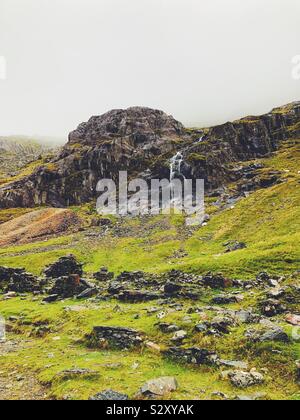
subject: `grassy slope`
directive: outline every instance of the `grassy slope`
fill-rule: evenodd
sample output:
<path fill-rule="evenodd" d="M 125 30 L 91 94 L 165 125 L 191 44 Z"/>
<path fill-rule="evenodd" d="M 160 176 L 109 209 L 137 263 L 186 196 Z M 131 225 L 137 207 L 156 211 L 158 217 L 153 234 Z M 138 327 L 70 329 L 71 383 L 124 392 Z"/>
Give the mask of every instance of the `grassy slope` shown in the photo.
<path fill-rule="evenodd" d="M 24 267 L 37 274 L 41 272 L 44 266 L 67 252 L 72 252 L 85 262 L 85 270 L 91 273 L 106 265 L 111 270 L 118 273 L 124 270 L 142 270 L 152 272 L 160 272 L 175 268 L 201 273 L 209 270 L 220 271 L 237 278 L 251 278 L 261 270 L 284 274 L 292 273 L 299 267 L 300 249 L 300 203 L 298 163 L 300 156 L 299 144 L 287 147 L 271 158 L 265 160 L 266 170 L 270 168 L 283 171 L 282 176 L 284 182 L 271 188 L 257 191 L 239 202 L 234 208 L 219 212 L 212 205 L 207 210 L 214 215 L 206 227 L 196 230 L 188 240 L 184 234 L 184 219 L 178 216 L 168 217 L 162 216 L 144 219 L 135 219 L 120 223 L 122 228 L 126 227 L 126 234 L 108 235 L 104 238 L 87 238 L 85 233 L 62 237 L 39 243 L 0 249 L 0 264 L 9 266 Z M 225 254 L 223 244 L 229 240 L 237 240 L 247 242 L 247 249 Z M 93 211 L 88 205 L 77 210 L 84 217 L 90 218 Z M 188 256 L 179 259 L 173 258 L 174 252 L 184 249 Z M 8 211 L 0 211 L 0 219 L 6 216 Z"/>

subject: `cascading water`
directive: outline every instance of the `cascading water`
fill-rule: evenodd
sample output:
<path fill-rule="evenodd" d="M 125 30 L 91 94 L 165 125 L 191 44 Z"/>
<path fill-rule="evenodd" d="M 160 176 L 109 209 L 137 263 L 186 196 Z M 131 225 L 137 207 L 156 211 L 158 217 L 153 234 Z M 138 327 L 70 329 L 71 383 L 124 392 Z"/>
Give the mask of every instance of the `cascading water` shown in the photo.
<path fill-rule="evenodd" d="M 171 196 L 172 202 L 175 209 L 178 205 L 180 208 L 180 204 L 182 201 L 182 197 L 178 196 L 178 191 L 176 191 L 174 179 L 181 177 L 185 180 L 185 176 L 182 174 L 181 170 L 182 164 L 184 160 L 182 153 L 178 152 L 177 153 L 177 154 L 171 158 L 170 163 L 170 174 L 171 192 Z"/>
<path fill-rule="evenodd" d="M 179 151 L 176 155 L 171 158 L 170 163 L 170 181 L 174 180 L 177 174 L 182 176 L 184 175 L 181 172 L 181 168 L 183 161 L 183 156 Z"/>

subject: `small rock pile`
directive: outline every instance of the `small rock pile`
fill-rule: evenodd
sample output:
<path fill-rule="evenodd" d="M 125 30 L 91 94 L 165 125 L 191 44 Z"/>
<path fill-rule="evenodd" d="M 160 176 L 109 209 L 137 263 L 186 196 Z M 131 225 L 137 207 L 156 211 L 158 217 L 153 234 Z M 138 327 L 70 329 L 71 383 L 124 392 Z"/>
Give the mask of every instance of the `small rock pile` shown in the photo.
<path fill-rule="evenodd" d="M 57 295 L 57 297 L 64 298 L 70 298 L 81 294 L 88 289 L 92 289 L 92 287 L 89 283 L 82 279 L 80 277 L 77 273 L 72 275 L 57 278 L 53 287 L 48 293 L 53 296 Z"/>
<path fill-rule="evenodd" d="M 178 347 L 173 347 L 163 352 L 164 356 L 174 360 L 181 363 L 185 363 L 197 365 L 213 365 L 217 363 L 218 357 L 216 353 L 209 351 L 205 349 L 201 349 L 196 347 L 187 349 L 185 349 Z"/>
<path fill-rule="evenodd" d="M 118 349 L 130 349 L 142 346 L 143 340 L 141 334 L 137 331 L 133 329 L 126 328 L 120 327 L 115 327 L 95 326 L 91 334 L 86 336 L 87 341 L 89 346 L 93 348 L 93 347 Z"/>
<path fill-rule="evenodd" d="M 213 289 L 219 289 L 228 288 L 233 286 L 233 281 L 229 279 L 224 277 L 221 273 L 213 274 L 215 273 L 209 273 L 203 277 L 202 281 L 204 285 L 209 287 Z"/>
<path fill-rule="evenodd" d="M 94 277 L 95 280 L 102 282 L 104 282 L 112 280 L 114 277 L 114 273 L 109 272 L 109 271 L 106 267 L 102 267 L 99 272 L 94 273 L 93 277 Z"/>
<path fill-rule="evenodd" d="M 0 267 L 0 289 L 6 292 L 27 293 L 32 293 L 41 290 L 39 279 L 31 274 L 26 272 L 24 269 L 18 269 L 12 268 Z"/>
<path fill-rule="evenodd" d="M 76 274 L 80 276 L 83 274 L 82 265 L 83 264 L 78 263 L 76 259 L 73 255 L 70 255 L 65 257 L 61 257 L 58 261 L 48 266 L 44 271 L 44 273 L 47 278 L 51 278 L 56 279 L 63 276 L 67 276 Z"/>

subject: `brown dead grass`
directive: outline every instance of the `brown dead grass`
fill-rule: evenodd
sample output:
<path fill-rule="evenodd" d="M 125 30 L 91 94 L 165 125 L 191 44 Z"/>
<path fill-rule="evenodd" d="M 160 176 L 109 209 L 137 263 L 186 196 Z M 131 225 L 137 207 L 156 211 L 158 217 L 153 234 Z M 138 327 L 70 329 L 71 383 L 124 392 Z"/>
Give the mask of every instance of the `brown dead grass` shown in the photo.
<path fill-rule="evenodd" d="M 16 218 L 0 225 L 0 247 L 9 246 L 16 244 L 24 244 L 51 237 L 80 227 L 81 223 L 80 219 L 72 210 L 48 208 L 45 209 L 34 211 Z"/>

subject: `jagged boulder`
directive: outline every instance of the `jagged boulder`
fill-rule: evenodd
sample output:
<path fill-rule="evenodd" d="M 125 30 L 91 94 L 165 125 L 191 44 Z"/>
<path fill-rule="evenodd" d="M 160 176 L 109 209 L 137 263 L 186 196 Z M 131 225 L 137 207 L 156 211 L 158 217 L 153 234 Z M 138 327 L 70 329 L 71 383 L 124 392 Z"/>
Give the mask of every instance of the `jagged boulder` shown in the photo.
<path fill-rule="evenodd" d="M 124 290 L 119 293 L 118 298 L 119 300 L 123 302 L 134 303 L 151 301 L 156 300 L 162 297 L 161 293 L 154 292 L 135 290 Z"/>
<path fill-rule="evenodd" d="M 249 372 L 239 371 L 233 371 L 228 374 L 228 376 L 232 385 L 239 388 L 245 388 L 257 385 L 260 385 L 264 383 L 264 379 L 263 375 L 253 370 L 253 371 Z"/>
<path fill-rule="evenodd" d="M 219 289 L 232 287 L 233 285 L 233 281 L 225 277 L 220 273 L 215 273 L 217 274 L 211 273 L 209 273 L 203 277 L 203 284 L 214 289 Z"/>
<path fill-rule="evenodd" d="M 0 267 L 0 289 L 5 292 L 30 293 L 41 290 L 41 284 L 39 279 L 33 275 L 27 272 L 23 269 L 19 269 L 3 267 Z"/>
<path fill-rule="evenodd" d="M 217 363 L 218 357 L 216 353 L 205 349 L 201 349 L 196 347 L 187 349 L 184 349 L 180 347 L 173 347 L 163 352 L 164 356 L 180 363 L 185 363 L 197 365 L 213 365 Z"/>
<path fill-rule="evenodd" d="M 109 272 L 109 271 L 106 267 L 102 267 L 98 272 L 94 273 L 93 277 L 98 281 L 103 282 L 112 280 L 114 277 L 114 273 Z"/>
<path fill-rule="evenodd" d="M 134 329 L 119 327 L 95 326 L 91 334 L 86 336 L 87 343 L 90 347 L 125 349 L 135 348 L 141 346 L 143 342 L 142 334 Z"/>
<path fill-rule="evenodd" d="M 55 283 L 53 287 L 49 292 L 50 295 L 57 295 L 61 298 L 70 298 L 79 295 L 81 295 L 84 291 L 93 289 L 91 285 L 80 277 L 77 273 L 73 275 L 65 276 L 56 279 Z"/>
<path fill-rule="evenodd" d="M 69 255 L 69 256 L 59 258 L 59 260 L 52 264 L 47 267 L 44 271 L 45 276 L 48 278 L 53 278 L 55 279 L 60 277 L 63 276 L 75 275 L 76 274 L 80 276 L 83 274 L 82 266 L 76 259 L 73 255 Z"/>

